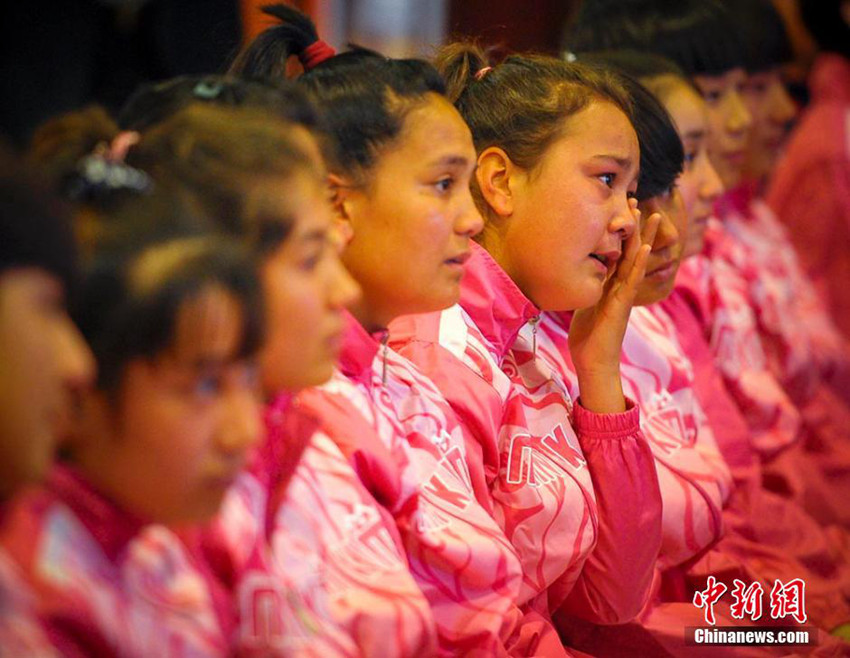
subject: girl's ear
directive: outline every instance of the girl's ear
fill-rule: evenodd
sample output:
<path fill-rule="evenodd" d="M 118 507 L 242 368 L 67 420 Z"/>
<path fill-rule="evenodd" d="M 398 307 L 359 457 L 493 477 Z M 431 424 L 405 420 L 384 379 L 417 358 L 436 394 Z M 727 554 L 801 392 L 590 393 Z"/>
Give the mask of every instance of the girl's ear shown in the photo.
<path fill-rule="evenodd" d="M 510 217 L 515 209 L 517 185 L 525 173 L 514 164 L 504 150 L 494 146 L 486 149 L 479 155 L 477 168 L 475 173 L 478 185 L 484 200 L 496 216 L 504 218 Z"/>
<path fill-rule="evenodd" d="M 351 182 L 336 174 L 329 173 L 327 177 L 330 193 L 330 201 L 332 207 L 335 233 L 342 245 L 347 245 L 351 240 L 354 234 L 352 219 L 352 195 L 355 188 Z"/>

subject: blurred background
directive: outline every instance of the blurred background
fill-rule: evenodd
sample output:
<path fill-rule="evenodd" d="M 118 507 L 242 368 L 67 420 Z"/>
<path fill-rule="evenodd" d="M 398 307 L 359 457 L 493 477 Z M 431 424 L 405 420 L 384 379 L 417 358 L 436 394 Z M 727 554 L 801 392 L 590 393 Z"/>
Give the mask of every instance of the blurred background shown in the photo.
<path fill-rule="evenodd" d="M 33 129 L 49 117 L 95 102 L 116 110 L 139 83 L 184 74 L 224 71 L 240 45 L 271 23 L 259 10 L 268 0 L 4 0 L 0 14 L 0 133 L 13 144 L 23 146 Z M 451 37 L 474 36 L 500 53 L 534 50 L 558 55 L 561 34 L 582 0 L 296 0 L 288 2 L 313 16 L 324 39 L 338 48 L 350 42 L 374 48 L 392 56 L 429 55 L 435 46 Z M 787 20 L 798 58 L 789 73 L 791 81 L 802 81 L 815 49 L 796 16 L 795 0 L 773 0 Z"/>

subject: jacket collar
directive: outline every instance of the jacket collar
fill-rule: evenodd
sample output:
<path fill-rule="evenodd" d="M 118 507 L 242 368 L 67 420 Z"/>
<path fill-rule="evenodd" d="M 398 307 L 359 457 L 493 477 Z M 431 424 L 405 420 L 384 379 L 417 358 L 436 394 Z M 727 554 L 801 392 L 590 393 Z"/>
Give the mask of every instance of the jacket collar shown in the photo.
<path fill-rule="evenodd" d="M 460 305 L 469 315 L 486 340 L 494 347 L 500 360 L 505 357 L 523 326 L 531 319 L 537 317 L 540 312 L 537 308 L 523 293 L 483 247 L 473 242 L 471 259 L 467 263 L 461 286 Z"/>
<path fill-rule="evenodd" d="M 109 559 L 115 561 L 126 546 L 148 523 L 119 506 L 95 489 L 79 471 L 67 465 L 57 465 L 52 469 L 47 482 L 47 488 L 69 507 L 100 545 Z"/>
<path fill-rule="evenodd" d="M 386 344 L 388 337 L 388 331 L 384 329 L 370 334 L 349 312 L 345 313 L 346 326 L 343 338 L 343 344 L 339 361 L 339 368 L 346 377 L 367 383 L 370 381 L 374 360 L 381 346 Z"/>
<path fill-rule="evenodd" d="M 569 311 L 558 311 L 546 312 L 545 315 L 549 317 L 553 322 L 561 327 L 566 331 L 569 332 L 573 316 L 575 312 L 571 310 Z"/>
<path fill-rule="evenodd" d="M 814 64 L 810 77 L 810 87 L 814 101 L 836 101 L 845 103 L 850 102 L 850 60 L 833 53 L 825 53 L 818 56 Z"/>
<path fill-rule="evenodd" d="M 715 203 L 715 211 L 719 217 L 724 218 L 728 216 L 732 213 L 739 215 L 744 219 L 749 218 L 751 205 L 758 195 L 759 185 L 757 181 L 751 180 L 747 180 L 723 194 Z"/>

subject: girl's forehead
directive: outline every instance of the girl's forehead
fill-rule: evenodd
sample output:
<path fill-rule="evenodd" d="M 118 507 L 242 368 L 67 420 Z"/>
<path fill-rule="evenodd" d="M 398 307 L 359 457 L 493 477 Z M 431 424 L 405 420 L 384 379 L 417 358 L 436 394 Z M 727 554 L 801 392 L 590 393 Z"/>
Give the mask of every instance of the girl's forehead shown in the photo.
<path fill-rule="evenodd" d="M 236 296 L 219 286 L 211 285 L 198 294 L 182 302 L 177 312 L 170 352 L 176 360 L 187 365 L 218 363 L 224 363 L 235 358 L 241 345 L 244 330 L 242 306 Z"/>

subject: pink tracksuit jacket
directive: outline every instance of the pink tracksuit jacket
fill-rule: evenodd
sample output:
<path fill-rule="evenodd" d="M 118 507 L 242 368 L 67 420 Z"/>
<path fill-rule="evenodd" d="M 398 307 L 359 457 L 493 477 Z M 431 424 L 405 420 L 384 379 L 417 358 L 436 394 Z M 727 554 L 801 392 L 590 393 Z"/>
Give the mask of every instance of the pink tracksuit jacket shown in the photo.
<path fill-rule="evenodd" d="M 807 584 L 807 608 L 812 622 L 828 630 L 850 619 L 850 609 L 845 600 L 849 585 L 846 538 L 836 530 L 826 531 L 794 503 L 763 489 L 759 463 L 746 438 L 746 424 L 725 390 L 714 366 L 709 349 L 702 338 L 697 321 L 679 295 L 674 293 L 669 300 L 646 308 L 635 316 L 635 321 L 640 324 L 647 314 L 651 316 L 658 334 L 652 345 L 668 344 L 677 348 L 681 358 L 690 361 L 692 374 L 689 386 L 706 412 L 699 424 L 701 431 L 712 431 L 721 453 L 730 460 L 735 485 L 723 508 L 723 516 L 727 532 L 719 543 L 688 568 L 688 577 L 693 586 L 701 588 L 710 574 L 731 588 L 734 577 L 749 582 L 759 580 L 768 588 L 777 579 L 804 578 Z"/>
<path fill-rule="evenodd" d="M 750 431 L 749 436 L 755 450 L 763 459 L 772 458 L 800 439 L 802 421 L 799 412 L 772 373 L 758 331 L 757 322 L 749 299 L 748 286 L 735 268 L 718 254 L 740 248 L 717 220 L 709 220 L 706 244 L 703 254 L 685 260 L 680 267 L 675 286 L 697 317 L 714 355 L 716 364 L 729 390 L 747 421 Z"/>
<path fill-rule="evenodd" d="M 661 537 L 661 512 L 658 480 L 650 447 L 639 429 L 639 412 L 631 401 L 625 413 L 602 415 L 589 412 L 566 396 L 554 373 L 540 371 L 534 341 L 520 330 L 535 325 L 540 313 L 482 247 L 475 245 L 462 282 L 460 303 L 442 312 L 401 318 L 390 325 L 391 344 L 431 377 L 469 432 L 467 455 L 471 470 L 481 471 L 495 518 L 519 555 L 523 576 L 520 601 L 546 613 L 558 611 L 600 623 L 620 623 L 635 617 L 646 601 Z"/>
<path fill-rule="evenodd" d="M 690 363 L 674 341 L 645 308 L 633 308 L 624 340 L 621 363 L 621 378 L 626 396 L 636 401 L 641 411 L 642 430 L 653 450 L 663 503 L 663 538 L 657 564 L 661 570 L 676 566 L 694 558 L 715 543 L 723 533 L 722 508 L 731 491 L 732 480 L 692 388 L 693 375 Z M 540 322 L 537 340 L 538 353 L 561 375 L 570 395 L 577 396 L 578 384 L 568 347 L 568 336 L 571 314 L 544 313 Z"/>
<path fill-rule="evenodd" d="M 810 102 L 804 111 L 771 177 L 766 199 L 788 231 L 790 238 L 796 246 L 799 259 L 845 339 L 850 341 L 850 288 L 845 284 L 850 278 L 850 153 L 850 60 L 836 53 L 822 52 L 815 61 L 809 77 Z"/>
<path fill-rule="evenodd" d="M 821 521 L 850 526 L 850 510 L 845 502 L 850 494 L 850 389 L 848 347 L 827 313 L 812 284 L 803 273 L 787 233 L 768 206 L 757 198 L 755 184 L 745 184 L 725 195 L 717 205 L 724 226 L 739 248 L 722 248 L 726 241 L 716 250 L 719 257 L 728 260 L 748 286 L 749 298 L 757 320 L 760 338 L 767 352 L 770 369 L 799 409 L 803 421 L 802 442 L 769 467 L 773 478 L 778 480 Z"/>
<path fill-rule="evenodd" d="M 372 336 L 350 316 L 338 371 L 328 384 L 301 393 L 299 403 L 321 418 L 331 437 L 355 468 L 363 484 L 394 518 L 413 576 L 429 603 L 438 634 L 440 655 L 566 655 L 550 621 L 533 611 L 521 612 L 518 605 L 522 575 L 515 551 L 490 514 L 480 463 L 469 457 L 464 429 L 434 384 L 407 360 L 386 346 L 386 331 Z M 386 644 L 386 636 L 375 639 Z"/>
<path fill-rule="evenodd" d="M 846 382 L 850 354 L 847 343 L 833 322 L 812 283 L 803 272 L 786 228 L 782 226 L 773 212 L 757 195 L 757 184 L 750 182 L 730 191 L 717 202 L 716 208 L 726 230 L 742 248 L 721 256 L 739 259 L 731 262 L 747 282 L 761 337 L 771 369 L 797 404 L 803 406 L 814 396 L 819 386 L 827 386 L 832 382 Z M 850 400 L 849 391 L 839 390 L 839 394 Z"/>
<path fill-rule="evenodd" d="M 38 610 L 48 637 L 62 655 L 75 656 L 102 655 L 184 657 L 228 655 L 235 621 L 230 597 L 204 561 L 197 559 L 187 543 L 195 540 L 189 532 L 182 539 L 163 526 L 147 524 L 137 519 L 93 489 L 81 476 L 68 467 L 56 466 L 44 487 L 20 496 L 11 510 L 1 539 L 3 548 L 18 566 L 37 598 Z"/>
<path fill-rule="evenodd" d="M 623 344 L 622 375 L 625 393 L 641 405 L 643 430 L 656 456 L 664 508 L 664 541 L 659 559 L 658 596 L 640 617 L 642 630 L 627 627 L 610 634 L 603 629 L 571 624 L 568 632 L 581 649 L 604 655 L 621 649 L 623 644 L 649 651 L 649 644 L 680 636 L 685 626 L 697 623 L 691 601 L 695 590 L 703 588 L 709 574 L 732 587 L 733 578 L 773 584 L 773 579 L 813 576 L 802 564 L 784 558 L 783 551 L 761 546 L 752 540 L 752 531 L 733 518 L 731 532 L 734 536 L 743 529 L 746 536 L 720 537 L 721 517 L 725 520 L 736 497 L 733 480 L 698 398 L 694 369 L 679 343 L 675 326 L 661 308 L 634 308 Z M 563 371 L 571 390 L 577 386 L 568 350 L 568 331 L 571 314 L 548 314 L 543 315 L 537 336 L 537 350 L 554 368 Z M 833 604 L 846 611 L 840 590 L 834 586 L 824 597 L 825 582 L 815 583 L 818 600 L 809 602 L 820 612 L 825 612 L 824 604 Z M 727 610 L 725 623 L 744 624 L 729 617 Z"/>
<path fill-rule="evenodd" d="M 363 485 L 346 457 L 318 419 L 284 393 L 268 406 L 266 417 L 268 437 L 253 464 L 227 495 L 219 517 L 207 534 L 206 554 L 219 555 L 217 572 L 233 587 L 239 615 L 239 647 L 241 654 L 261 656 L 335 657 L 435 655 L 436 633 L 429 605 L 409 571 L 402 544 L 392 518 Z M 301 455 L 296 464 L 291 464 L 291 452 Z M 387 487 L 399 487 L 389 474 Z"/>
<path fill-rule="evenodd" d="M 26 581 L 24 575 L 6 552 L 0 547 L 0 645 L 3 655 L 16 656 L 32 656 L 38 658 L 46 658 L 60 655 L 50 643 L 38 617 L 36 594 Z M 0 528 L 5 524 L 5 512 L 0 506 Z"/>
<path fill-rule="evenodd" d="M 779 338 L 776 331 L 760 330 L 760 325 L 781 326 L 783 322 L 799 327 L 806 323 L 787 309 L 781 319 L 770 318 L 793 303 L 780 275 L 770 274 L 771 269 L 781 269 L 781 265 L 760 264 L 758 253 L 736 238 L 718 221 L 712 221 L 709 226 L 704 254 L 687 260 L 682 266 L 676 284 L 688 300 L 703 324 L 720 370 L 747 420 L 762 461 L 766 461 L 766 475 L 770 488 L 793 498 L 820 522 L 850 524 L 850 512 L 844 502 L 850 493 L 850 451 L 846 448 L 850 415 L 846 406 L 820 375 L 811 345 L 816 343 L 800 328 L 797 337 Z M 782 344 L 796 344 L 795 375 L 781 365 L 791 363 L 790 350 L 781 348 Z M 805 300 L 812 298 L 801 292 L 798 296 L 801 306 L 812 306 Z M 781 383 L 801 399 L 796 405 Z M 764 348 L 765 344 L 774 345 L 772 359 Z M 834 351 L 824 348 L 821 353 L 836 355 Z M 823 325 L 813 319 L 812 326 Z M 823 334 L 813 329 L 811 335 Z M 840 363 L 836 356 L 830 363 Z"/>

